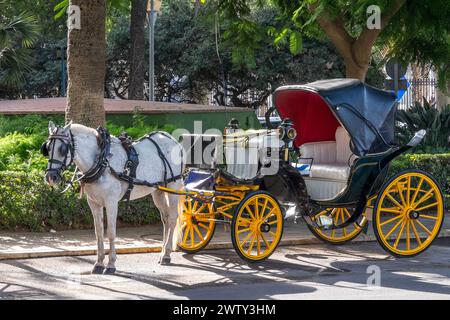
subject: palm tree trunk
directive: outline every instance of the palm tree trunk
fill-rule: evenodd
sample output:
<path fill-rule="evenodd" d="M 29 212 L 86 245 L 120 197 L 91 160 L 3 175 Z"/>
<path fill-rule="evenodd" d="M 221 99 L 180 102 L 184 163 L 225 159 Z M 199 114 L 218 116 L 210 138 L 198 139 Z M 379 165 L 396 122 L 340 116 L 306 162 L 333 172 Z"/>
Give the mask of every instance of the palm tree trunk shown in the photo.
<path fill-rule="evenodd" d="M 105 0 L 70 0 L 70 5 L 75 5 L 80 7 L 81 17 L 81 29 L 69 28 L 68 35 L 68 85 L 66 115 L 66 122 L 71 120 L 91 127 L 96 127 L 105 124 L 104 95 L 105 67 L 106 46 L 105 33 L 105 29 L 106 7 Z"/>
<path fill-rule="evenodd" d="M 145 33 L 146 7 L 147 0 L 133 0 L 131 6 L 130 37 L 130 82 L 128 92 L 128 98 L 135 100 L 144 100 L 144 87 L 145 65 Z"/>

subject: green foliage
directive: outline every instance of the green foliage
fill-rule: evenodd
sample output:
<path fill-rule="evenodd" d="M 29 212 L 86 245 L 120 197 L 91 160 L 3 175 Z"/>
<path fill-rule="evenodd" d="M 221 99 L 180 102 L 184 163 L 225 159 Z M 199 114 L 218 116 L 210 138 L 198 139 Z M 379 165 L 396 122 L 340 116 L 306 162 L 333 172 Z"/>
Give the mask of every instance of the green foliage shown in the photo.
<path fill-rule="evenodd" d="M 47 159 L 40 154 L 40 146 L 48 138 L 48 123 L 50 120 L 56 123 L 63 123 L 63 116 L 58 116 L 25 115 L 27 116 L 0 116 L 0 171 L 28 171 L 33 170 L 42 172 L 46 167 L 47 163 Z M 162 130 L 171 133 L 175 128 L 175 126 L 168 124 L 161 127 L 145 124 L 150 122 L 149 117 L 140 113 L 135 110 L 130 128 L 110 121 L 106 124 L 110 133 L 117 136 L 124 131 L 136 139 L 153 131 Z"/>
<path fill-rule="evenodd" d="M 447 208 L 450 208 L 450 153 L 445 154 L 406 154 L 399 157 L 392 161 L 390 169 L 391 175 L 407 169 L 419 169 L 429 173 L 435 177 L 443 191 Z"/>
<path fill-rule="evenodd" d="M 256 6 L 255 1 L 268 7 L 275 6 L 279 9 L 273 25 L 277 31 L 271 30 L 275 43 L 283 43 L 282 39 L 290 36 L 291 32 L 299 32 L 303 38 L 307 36 L 315 38 L 326 38 L 326 34 L 316 21 L 319 16 L 329 21 L 338 21 L 338 26 L 342 25 L 349 36 L 356 40 L 366 28 L 368 16 L 367 8 L 373 5 L 380 6 L 382 23 L 385 17 L 390 15 L 399 4 L 400 8 L 387 23 L 377 40 L 378 44 L 390 50 L 389 54 L 396 57 L 403 62 L 417 62 L 421 64 L 432 63 L 438 71 L 440 87 L 444 87 L 446 82 L 450 77 L 450 19 L 450 2 L 446 0 L 414 1 L 390 0 L 360 0 L 356 1 L 340 0 L 277 0 L 265 1 L 243 0 L 218 0 L 218 7 L 222 14 L 224 19 L 231 21 L 235 24 L 247 24 Z M 234 33 L 229 35 L 230 41 L 235 41 L 236 51 L 257 45 L 259 40 L 255 37 Z M 290 46 L 295 49 L 294 42 L 293 37 Z M 247 60 L 252 59 L 246 56 Z M 251 34 L 248 30 L 247 34 Z"/>
<path fill-rule="evenodd" d="M 40 145 L 46 140 L 40 135 L 28 135 L 17 133 L 12 133 L 0 138 L 0 171 L 9 170 L 22 170 L 26 171 L 36 167 L 45 168 L 46 163 L 45 159 L 38 152 Z"/>
<path fill-rule="evenodd" d="M 55 0 L 50 1 L 46 0 L 3 0 L 4 7 L 0 9 L 0 16 L 3 15 L 9 19 L 16 17 L 24 12 L 28 12 L 32 9 L 35 24 L 39 27 L 34 44 L 30 48 L 26 48 L 28 57 L 25 61 L 29 65 L 30 69 L 23 74 L 23 80 L 21 86 L 13 88 L 9 87 L 4 90 L 0 87 L 0 99 L 12 99 L 42 97 L 53 97 L 59 95 L 60 73 L 60 61 L 55 59 L 56 51 L 56 47 L 66 46 L 67 29 L 63 18 L 56 21 L 52 19 Z"/>
<path fill-rule="evenodd" d="M 50 187 L 43 181 L 43 172 L 0 171 L 0 229 L 41 231 L 50 229 L 93 228 L 92 216 L 85 198 L 78 199 L 78 194 L 72 190 L 61 194 L 61 190 Z M 119 223 L 124 223 L 128 225 L 137 225 L 157 222 L 160 218 L 157 210 L 150 199 L 146 198 L 130 202 L 130 210 L 126 212 L 124 203 L 120 203 L 119 210 Z"/>
<path fill-rule="evenodd" d="M 29 114 L 30 115 L 12 116 L 6 116 L 0 115 L 0 137 L 4 136 L 11 133 L 35 134 L 39 134 L 43 136 L 48 136 L 48 124 L 50 120 L 56 123 L 60 123 L 65 120 L 63 116 L 56 116 Z"/>
<path fill-rule="evenodd" d="M 390 44 L 392 56 L 405 63 L 416 61 L 423 65 L 428 64 L 433 64 L 438 72 L 440 88 L 445 88 L 446 84 L 450 78 L 450 11 L 450 2 L 447 0 L 429 0 L 425 1 L 407 1 L 386 28 L 381 35 L 380 42 Z"/>
<path fill-rule="evenodd" d="M 55 15 L 54 18 L 57 19 L 61 18 L 66 12 L 69 6 L 69 0 L 63 0 L 54 6 Z"/>
<path fill-rule="evenodd" d="M 398 138 L 400 143 L 405 144 L 413 137 L 414 133 L 422 129 L 424 129 L 428 132 L 420 145 L 416 147 L 418 152 L 448 152 L 450 148 L 450 104 L 439 109 L 435 104 L 431 105 L 424 99 L 423 105 L 417 102 L 412 106 L 406 110 L 399 110 L 397 113 L 397 118 L 398 122 L 397 127 Z"/>
<path fill-rule="evenodd" d="M 35 17 L 29 13 L 23 12 L 16 16 L 6 17 L 0 14 L 0 87 L 3 86 L 7 88 L 11 88 L 18 87 L 24 83 L 24 74 L 32 69 L 31 57 L 29 48 L 34 44 L 37 38 L 38 26 Z M 5 5 L 3 2 L 0 2 L 0 11 Z"/>

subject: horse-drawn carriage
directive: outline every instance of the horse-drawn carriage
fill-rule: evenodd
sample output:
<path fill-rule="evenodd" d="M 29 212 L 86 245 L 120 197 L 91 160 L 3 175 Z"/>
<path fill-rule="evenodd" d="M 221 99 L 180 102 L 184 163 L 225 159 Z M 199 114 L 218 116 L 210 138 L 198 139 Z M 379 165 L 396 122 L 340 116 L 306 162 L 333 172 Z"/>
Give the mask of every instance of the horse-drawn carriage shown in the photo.
<path fill-rule="evenodd" d="M 396 97 L 392 93 L 376 89 L 354 79 L 337 79 L 314 82 L 306 85 L 280 87 L 274 92 L 273 102 L 283 122 L 275 129 L 270 123 L 270 109 L 266 116 L 267 129 L 242 131 L 236 121 L 231 121 L 224 134 L 209 135 L 184 135 L 184 158 L 182 146 L 167 133 L 153 132 L 132 143 L 128 137 L 111 137 L 105 128 L 94 129 L 70 123 L 62 128 L 49 123 L 49 138 L 42 146 L 42 153 L 49 158 L 45 179 L 51 186 L 63 181 L 63 172 L 73 164 L 77 166 L 72 181 L 80 181 L 93 213 L 98 243 L 98 260 L 93 270 L 95 273 L 103 271 L 103 208 L 107 211 L 110 257 L 106 272 L 115 272 L 115 224 L 119 201 L 140 198 L 150 194 L 161 213 L 165 231 L 160 263 L 170 263 L 171 243 L 178 217 L 179 228 L 178 247 L 185 252 L 194 253 L 204 248 L 212 238 L 217 223 L 230 223 L 232 243 L 239 256 L 248 261 L 260 261 L 270 256 L 276 248 L 282 236 L 284 220 L 291 218 L 303 219 L 314 235 L 327 243 L 340 244 L 350 241 L 367 229 L 370 219 L 377 239 L 386 251 L 395 256 L 413 256 L 426 250 L 439 233 L 444 217 L 444 203 L 442 193 L 434 178 L 428 173 L 417 170 L 407 170 L 388 177 L 389 162 L 420 143 L 425 134 L 424 130 L 418 131 L 407 145 L 399 146 L 394 143 Z M 184 188 L 179 184 L 183 166 L 179 159 L 191 158 L 184 173 Z M 178 213 L 174 209 L 178 200 Z"/>
<path fill-rule="evenodd" d="M 193 253 L 203 249 L 212 238 L 217 223 L 230 223 L 232 243 L 239 256 L 248 261 L 260 261 L 270 256 L 276 248 L 282 236 L 284 220 L 291 217 L 304 220 L 314 235 L 327 243 L 340 244 L 350 241 L 368 228 L 368 221 L 372 220 L 374 233 L 384 250 L 395 256 L 413 256 L 427 249 L 440 231 L 444 214 L 443 196 L 437 183 L 430 174 L 417 170 L 407 170 L 388 177 L 389 164 L 391 160 L 420 143 L 426 131 L 419 131 L 407 145 L 399 146 L 394 143 L 396 100 L 394 93 L 378 90 L 354 79 L 337 79 L 314 82 L 304 85 L 278 87 L 273 96 L 274 107 L 266 114 L 267 129 L 242 131 L 234 121 L 226 128 L 222 143 L 219 137 L 189 135 L 184 137 L 188 142 L 189 150 L 199 143 L 201 151 L 209 156 L 209 160 L 188 166 L 184 191 L 165 189 L 170 192 L 178 192 L 182 195 L 179 206 L 179 218 L 182 235 L 177 244 L 182 251 Z M 270 112 L 277 110 L 283 121 L 276 129 L 270 125 Z"/>

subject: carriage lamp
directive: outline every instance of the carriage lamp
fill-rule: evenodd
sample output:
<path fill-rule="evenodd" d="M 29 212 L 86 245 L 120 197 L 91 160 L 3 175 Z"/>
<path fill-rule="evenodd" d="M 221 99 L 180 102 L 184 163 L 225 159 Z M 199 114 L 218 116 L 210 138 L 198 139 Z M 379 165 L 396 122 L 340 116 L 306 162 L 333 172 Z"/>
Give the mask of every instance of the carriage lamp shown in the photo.
<path fill-rule="evenodd" d="M 283 157 L 285 161 L 289 161 L 289 152 L 290 148 L 292 145 L 292 141 L 296 138 L 297 134 L 296 130 L 293 127 L 293 121 L 287 118 L 282 121 L 282 122 L 278 128 L 279 132 L 279 137 L 285 144 L 283 152 Z"/>
<path fill-rule="evenodd" d="M 296 130 L 293 128 L 293 124 L 292 120 L 288 119 L 285 119 L 280 125 L 278 129 L 279 131 L 279 138 L 285 142 L 286 143 L 288 143 L 296 138 L 297 134 Z"/>
<path fill-rule="evenodd" d="M 290 140 L 294 140 L 296 138 L 297 134 L 296 130 L 292 127 L 287 130 L 287 134 L 286 134 L 288 139 Z"/>

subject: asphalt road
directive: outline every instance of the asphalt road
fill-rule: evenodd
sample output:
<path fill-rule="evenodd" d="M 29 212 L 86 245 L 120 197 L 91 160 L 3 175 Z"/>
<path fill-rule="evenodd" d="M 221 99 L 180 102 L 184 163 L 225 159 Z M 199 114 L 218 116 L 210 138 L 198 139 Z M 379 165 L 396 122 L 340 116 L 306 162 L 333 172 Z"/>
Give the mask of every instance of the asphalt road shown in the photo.
<path fill-rule="evenodd" d="M 249 265 L 240 260 L 233 250 L 205 251 L 192 256 L 174 252 L 171 266 L 161 266 L 157 264 L 158 254 L 118 255 L 116 275 L 90 275 L 95 256 L 48 258 L 0 261 L 0 299 L 223 299 L 444 299 L 450 299 L 450 238 L 438 240 L 428 251 L 417 257 L 406 259 L 397 259 L 387 256 L 376 242 L 351 244 L 341 247 L 318 245 L 280 247 L 272 257 L 264 263 Z"/>

